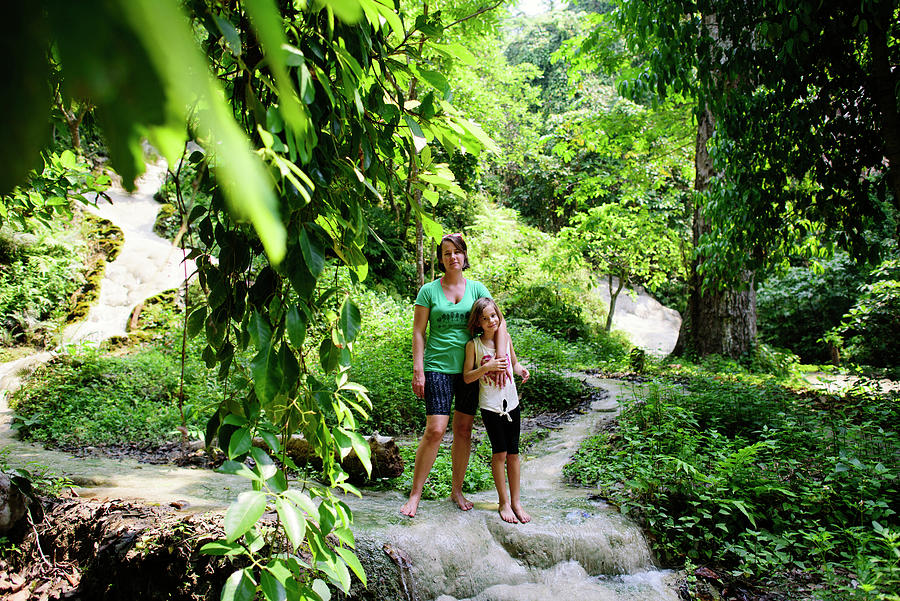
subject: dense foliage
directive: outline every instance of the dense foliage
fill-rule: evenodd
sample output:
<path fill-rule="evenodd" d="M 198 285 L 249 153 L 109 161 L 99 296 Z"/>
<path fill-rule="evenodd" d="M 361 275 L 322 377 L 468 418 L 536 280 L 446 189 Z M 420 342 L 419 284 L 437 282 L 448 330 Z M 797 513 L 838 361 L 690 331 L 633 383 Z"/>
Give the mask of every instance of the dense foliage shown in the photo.
<path fill-rule="evenodd" d="M 727 566 L 737 574 L 752 574 L 758 577 L 786 574 L 792 568 L 817 571 L 823 579 L 829 599 L 887 599 L 900 582 L 897 566 L 898 457 L 900 417 L 896 393 L 879 393 L 876 388 L 859 387 L 842 396 L 815 394 L 798 395 L 770 382 L 755 382 L 745 377 L 715 375 L 695 378 L 683 385 L 662 380 L 636 385 L 634 398 L 627 401 L 616 429 L 587 439 L 564 472 L 582 484 L 599 487 L 603 495 L 644 525 L 664 561 L 679 563 L 685 558 Z M 852 589 L 843 574 L 854 572 L 861 586 Z"/>
<path fill-rule="evenodd" d="M 833 358 L 824 339 L 827 332 L 839 324 L 843 315 L 849 310 L 858 294 L 858 289 L 864 280 L 859 268 L 846 253 L 839 253 L 817 266 L 799 265 L 765 279 L 758 288 L 758 302 L 759 336 L 761 341 L 779 347 L 790 349 L 808 362 L 830 362 Z"/>
<path fill-rule="evenodd" d="M 54 230 L 38 230 L 37 235 L 12 232 L 8 227 L 0 231 L 0 313 L 3 317 L 1 342 L 4 346 L 24 343 L 33 344 L 50 335 L 55 328 L 54 319 L 58 320 L 64 316 L 69 307 L 70 298 L 81 284 L 82 276 L 78 242 L 72 239 L 76 235 L 70 231 L 67 235 L 61 227 Z"/>

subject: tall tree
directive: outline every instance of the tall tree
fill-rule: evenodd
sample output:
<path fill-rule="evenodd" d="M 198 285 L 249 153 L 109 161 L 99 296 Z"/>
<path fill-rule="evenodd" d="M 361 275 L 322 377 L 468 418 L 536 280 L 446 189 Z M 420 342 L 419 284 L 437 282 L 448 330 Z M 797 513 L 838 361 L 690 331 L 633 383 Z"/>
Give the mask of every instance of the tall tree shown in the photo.
<path fill-rule="evenodd" d="M 841 0 L 823 4 L 810 0 L 700 1 L 674 0 L 622 0 L 617 16 L 632 47 L 644 55 L 647 67 L 643 75 L 621 85 L 624 92 L 635 97 L 690 91 L 697 99 L 698 135 L 698 206 L 696 278 L 688 324 L 695 329 L 688 342 L 700 343 L 734 328 L 708 330 L 709 324 L 692 322 L 706 308 L 721 316 L 723 326 L 742 324 L 737 330 L 753 332 L 743 310 L 738 315 L 712 307 L 722 290 L 750 290 L 749 272 L 800 248 L 815 248 L 808 242 L 822 222 L 836 233 L 836 240 L 860 255 L 867 250 L 863 234 L 866 220 L 879 216 L 879 203 L 890 193 L 897 204 L 897 116 L 900 46 L 898 42 L 898 1 L 882 0 L 861 3 Z M 709 151 L 711 170 L 708 180 L 700 177 L 701 144 Z M 731 353 L 745 345 L 722 344 Z M 714 124 L 706 141 L 702 132 Z M 742 304 L 752 311 L 752 298 Z"/>

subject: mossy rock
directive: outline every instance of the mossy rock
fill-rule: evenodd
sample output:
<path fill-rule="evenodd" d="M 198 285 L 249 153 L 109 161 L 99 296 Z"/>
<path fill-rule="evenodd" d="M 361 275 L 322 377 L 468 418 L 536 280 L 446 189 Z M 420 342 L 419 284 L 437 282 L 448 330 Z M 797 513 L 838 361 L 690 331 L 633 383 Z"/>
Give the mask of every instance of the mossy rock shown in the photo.
<path fill-rule="evenodd" d="M 130 314 L 126 328 L 130 335 L 141 339 L 160 330 L 165 330 L 171 327 L 171 312 L 181 313 L 183 308 L 181 297 L 178 289 L 169 289 L 147 299 L 135 307 Z"/>
<path fill-rule="evenodd" d="M 66 323 L 76 323 L 86 318 L 91 306 L 99 299 L 100 285 L 105 273 L 105 266 L 107 262 L 111 262 L 119 256 L 124 240 L 124 235 L 121 229 L 110 221 L 85 211 L 82 215 L 82 236 L 88 241 L 91 256 L 86 262 L 85 282 L 73 296 L 70 303 L 72 307 L 66 317 Z"/>
<path fill-rule="evenodd" d="M 121 229 L 110 221 L 91 213 L 85 212 L 83 218 L 83 233 L 88 242 L 94 246 L 97 253 L 104 255 L 106 262 L 112 262 L 119 256 L 124 239 L 124 235 Z"/>
<path fill-rule="evenodd" d="M 182 221 L 181 216 L 175 206 L 170 203 L 165 203 L 161 205 L 154 224 L 154 232 L 161 237 L 170 240 L 174 238 L 181 226 Z"/>

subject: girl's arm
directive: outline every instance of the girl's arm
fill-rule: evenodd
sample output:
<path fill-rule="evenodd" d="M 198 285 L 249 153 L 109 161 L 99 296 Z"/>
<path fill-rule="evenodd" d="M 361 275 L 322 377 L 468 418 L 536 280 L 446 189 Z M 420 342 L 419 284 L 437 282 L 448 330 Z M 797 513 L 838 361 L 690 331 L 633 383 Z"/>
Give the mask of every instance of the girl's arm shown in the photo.
<path fill-rule="evenodd" d="M 518 362 L 511 340 L 510 341 L 510 358 L 512 369 L 514 373 L 520 375 L 522 378 L 522 383 L 524 383 L 529 379 L 530 375 L 529 370 Z"/>
<path fill-rule="evenodd" d="M 477 366 L 477 361 L 474 341 L 469 341 L 466 345 L 466 356 L 464 364 L 463 378 L 465 383 L 471 383 L 476 381 L 489 372 L 494 372 L 504 370 L 502 359 L 495 357 L 481 366 Z"/>
<path fill-rule="evenodd" d="M 424 372 L 424 360 L 425 334 L 430 314 L 430 308 L 419 305 L 415 305 L 414 324 L 412 341 L 413 357 L 413 368 L 414 372 L 412 384 L 413 390 L 416 396 L 420 398 L 424 398 L 425 379 Z"/>

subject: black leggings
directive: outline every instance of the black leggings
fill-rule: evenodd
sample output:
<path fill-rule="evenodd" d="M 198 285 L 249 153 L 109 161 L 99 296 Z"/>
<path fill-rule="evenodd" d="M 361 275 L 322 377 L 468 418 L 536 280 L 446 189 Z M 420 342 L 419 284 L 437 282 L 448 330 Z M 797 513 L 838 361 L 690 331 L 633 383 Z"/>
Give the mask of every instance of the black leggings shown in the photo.
<path fill-rule="evenodd" d="M 481 413 L 491 444 L 493 454 L 502 453 L 517 455 L 519 451 L 520 421 L 520 407 L 518 406 L 508 413 L 511 421 L 504 415 L 481 408 Z"/>

